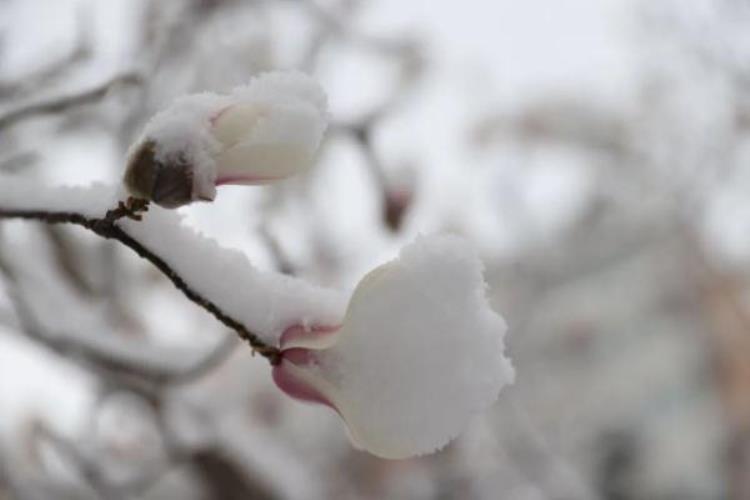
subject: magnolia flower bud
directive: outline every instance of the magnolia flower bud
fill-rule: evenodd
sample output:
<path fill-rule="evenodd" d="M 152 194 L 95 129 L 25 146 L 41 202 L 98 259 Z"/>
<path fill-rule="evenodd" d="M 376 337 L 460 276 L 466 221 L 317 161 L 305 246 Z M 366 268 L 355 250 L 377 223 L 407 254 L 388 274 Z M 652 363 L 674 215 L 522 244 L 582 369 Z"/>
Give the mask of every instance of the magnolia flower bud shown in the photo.
<path fill-rule="evenodd" d="M 273 378 L 279 388 L 294 398 L 326 405 L 334 409 L 345 421 L 354 444 L 380 457 L 398 459 L 435 451 L 457 436 L 475 415 L 488 407 L 496 398 L 501 388 L 513 380 L 513 368 L 503 352 L 504 322 L 489 306 L 484 295 L 485 286 L 479 261 L 462 241 L 451 237 L 422 238 L 402 251 L 400 258 L 374 270 L 363 279 L 355 290 L 342 324 L 335 327 L 306 328 L 298 325 L 285 331 L 281 338 L 281 362 L 274 368 Z"/>
<path fill-rule="evenodd" d="M 280 180 L 305 170 L 311 166 L 327 125 L 325 96 L 318 84 L 304 74 L 293 72 L 264 73 L 245 86 L 236 88 L 227 96 L 205 93 L 179 98 L 167 109 L 155 115 L 145 128 L 141 139 L 130 148 L 124 183 L 131 196 L 152 201 L 167 208 L 177 207 L 198 200 L 214 200 L 217 186 L 227 184 L 262 184 Z"/>

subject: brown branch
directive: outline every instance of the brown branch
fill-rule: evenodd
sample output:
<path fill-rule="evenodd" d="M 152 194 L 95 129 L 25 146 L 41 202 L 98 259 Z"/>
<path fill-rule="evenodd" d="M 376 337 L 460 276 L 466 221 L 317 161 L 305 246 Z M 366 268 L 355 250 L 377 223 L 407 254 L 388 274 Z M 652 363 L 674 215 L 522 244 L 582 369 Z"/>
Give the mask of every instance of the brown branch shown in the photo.
<path fill-rule="evenodd" d="M 58 113 L 69 109 L 101 100 L 113 88 L 119 85 L 136 85 L 142 83 L 142 78 L 139 74 L 133 73 L 128 73 L 114 77 L 110 80 L 88 90 L 77 93 L 23 106 L 11 111 L 4 115 L 0 116 L 0 130 L 5 128 L 25 119 L 38 115 Z"/>
<path fill-rule="evenodd" d="M 391 232 L 397 232 L 401 229 L 404 218 L 412 202 L 412 189 L 410 185 L 407 189 L 398 189 L 388 180 L 385 167 L 375 148 L 373 141 L 373 131 L 380 118 L 377 113 L 364 118 L 358 122 L 349 124 L 339 124 L 332 127 L 335 132 L 349 135 L 361 151 L 366 166 L 381 199 L 382 207 L 381 217 L 384 224 Z"/>
<path fill-rule="evenodd" d="M 20 210 L 0 208 L 0 218 L 15 219 L 35 220 L 51 224 L 74 224 L 85 228 L 106 239 L 112 239 L 117 241 L 134 251 L 138 256 L 148 261 L 172 282 L 175 287 L 179 290 L 190 300 L 210 313 L 218 320 L 226 326 L 236 332 L 239 337 L 247 342 L 255 351 L 268 359 L 274 365 L 280 363 L 280 350 L 267 344 L 257 335 L 249 330 L 239 321 L 227 314 L 216 304 L 196 291 L 165 261 L 123 230 L 117 223 L 117 218 L 111 215 L 111 211 L 103 218 L 91 218 L 79 213 L 71 212 L 54 212 L 39 210 Z"/>

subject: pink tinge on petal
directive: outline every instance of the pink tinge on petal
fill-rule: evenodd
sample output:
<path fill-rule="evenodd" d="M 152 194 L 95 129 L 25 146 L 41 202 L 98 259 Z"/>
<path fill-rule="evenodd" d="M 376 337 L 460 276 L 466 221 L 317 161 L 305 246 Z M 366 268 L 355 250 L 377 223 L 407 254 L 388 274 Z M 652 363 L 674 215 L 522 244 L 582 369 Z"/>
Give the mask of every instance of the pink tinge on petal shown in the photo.
<path fill-rule="evenodd" d="M 300 367 L 312 363 L 313 359 L 312 353 L 308 350 L 304 349 L 290 349 L 282 353 L 282 359 L 281 363 L 273 368 L 272 373 L 272 377 L 277 387 L 289 396 L 302 401 L 325 405 L 338 412 L 338 410 L 330 400 L 301 376 L 294 367 Z"/>
<path fill-rule="evenodd" d="M 282 359 L 288 361 L 297 366 L 303 366 L 313 364 L 316 362 L 314 352 L 308 349 L 300 348 L 290 348 L 282 351 Z"/>
<path fill-rule="evenodd" d="M 233 184 L 238 185 L 252 185 L 267 184 L 282 179 L 278 177 L 246 176 L 237 175 L 233 176 L 227 176 L 219 177 L 214 184 L 217 186 Z"/>
<path fill-rule="evenodd" d="M 226 106 L 214 114 L 209 118 L 210 125 L 214 127 L 217 121 L 231 106 Z"/>
<path fill-rule="evenodd" d="M 280 340 L 280 347 L 290 349 L 296 347 L 302 347 L 310 349 L 323 349 L 331 346 L 334 342 L 337 333 L 340 329 L 342 325 L 325 325 L 309 327 L 302 325 L 295 325 L 286 329 L 282 334 Z"/>

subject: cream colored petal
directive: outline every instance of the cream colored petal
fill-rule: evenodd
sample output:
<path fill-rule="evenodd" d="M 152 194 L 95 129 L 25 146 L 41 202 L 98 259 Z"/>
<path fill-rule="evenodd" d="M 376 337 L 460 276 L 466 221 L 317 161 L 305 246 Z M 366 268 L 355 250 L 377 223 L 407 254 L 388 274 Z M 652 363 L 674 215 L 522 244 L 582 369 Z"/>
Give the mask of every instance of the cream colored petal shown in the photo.
<path fill-rule="evenodd" d="M 322 326 L 308 327 L 301 325 L 296 325 L 284 331 L 280 339 L 280 345 L 282 349 L 301 348 L 316 350 L 326 349 L 333 346 L 337 342 L 342 331 L 341 326 Z"/>
<path fill-rule="evenodd" d="M 243 103 L 241 104 L 234 104 L 220 111 L 212 120 L 212 131 L 215 137 L 225 148 L 229 148 L 246 139 L 250 135 L 260 119 L 266 114 L 266 107 L 256 103 Z"/>
<path fill-rule="evenodd" d="M 271 143 L 269 144 L 241 143 L 220 154 L 217 160 L 217 184 L 261 184 L 285 178 L 309 167 L 313 159 L 309 150 L 286 144 Z"/>
<path fill-rule="evenodd" d="M 306 374 L 304 382 L 333 403 L 347 425 L 353 443 L 382 458 L 398 459 L 432 452 L 442 447 L 461 433 L 475 416 L 493 403 L 502 387 L 513 380 L 513 369 L 504 354 L 503 339 L 506 328 L 504 321 L 490 308 L 484 295 L 485 286 L 479 261 L 468 246 L 456 238 L 435 237 L 421 239 L 403 250 L 398 260 L 382 266 L 362 280 L 352 298 L 343 325 L 336 335 L 336 342 L 327 349 L 311 351 L 314 364 L 294 367 Z"/>

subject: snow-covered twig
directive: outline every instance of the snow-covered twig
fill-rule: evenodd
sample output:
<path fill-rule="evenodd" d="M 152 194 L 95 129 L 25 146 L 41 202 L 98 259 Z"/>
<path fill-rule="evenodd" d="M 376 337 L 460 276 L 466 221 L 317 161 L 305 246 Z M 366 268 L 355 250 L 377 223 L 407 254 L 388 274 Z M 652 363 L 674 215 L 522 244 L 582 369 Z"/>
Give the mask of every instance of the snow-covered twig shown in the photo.
<path fill-rule="evenodd" d="M 503 339 L 506 325 L 487 303 L 481 263 L 467 242 L 451 236 L 422 237 L 402 250 L 399 258 L 373 270 L 360 281 L 345 310 L 341 294 L 278 273 L 263 273 L 253 268 L 242 253 L 226 249 L 181 224 L 179 214 L 155 207 L 140 221 L 103 216 L 116 202 L 118 190 L 101 186 L 84 189 L 56 188 L 7 181 L 0 185 L 0 217 L 79 225 L 103 237 L 119 241 L 156 266 L 180 291 L 235 331 L 274 364 L 273 381 L 290 396 L 333 406 L 345 421 L 356 444 L 383 458 L 402 458 L 436 451 L 458 435 L 473 416 L 494 402 L 501 388 L 513 380 L 513 368 L 504 354 Z M 429 427 L 422 425 L 428 415 L 432 421 Z"/>
<path fill-rule="evenodd" d="M 19 179 L 5 178 L 0 181 L 0 218 L 34 220 L 51 224 L 70 224 L 83 227 L 104 238 L 116 240 L 147 260 L 166 276 L 184 295 L 210 313 L 272 362 L 278 362 L 279 349 L 275 348 L 282 333 L 293 325 L 337 325 L 343 315 L 345 300 L 341 293 L 319 287 L 291 277 L 255 269 L 243 253 L 223 247 L 183 224 L 178 213 L 154 207 L 140 221 L 105 216 L 117 203 L 119 190 L 117 186 L 94 186 L 87 188 L 51 188 Z"/>
<path fill-rule="evenodd" d="M 247 341 L 256 352 L 269 359 L 273 365 L 279 362 L 279 349 L 267 344 L 237 320 L 225 313 L 219 306 L 190 287 L 184 279 L 164 260 L 159 256 L 152 252 L 137 240 L 128 234 L 111 219 L 90 217 L 76 212 L 8 209 L 0 207 L 0 218 L 35 220 L 51 224 L 71 224 L 81 226 L 104 238 L 116 240 L 132 250 L 140 257 L 150 262 L 163 274 L 188 298 L 209 312 L 225 325 L 236 332 L 243 340 Z"/>

